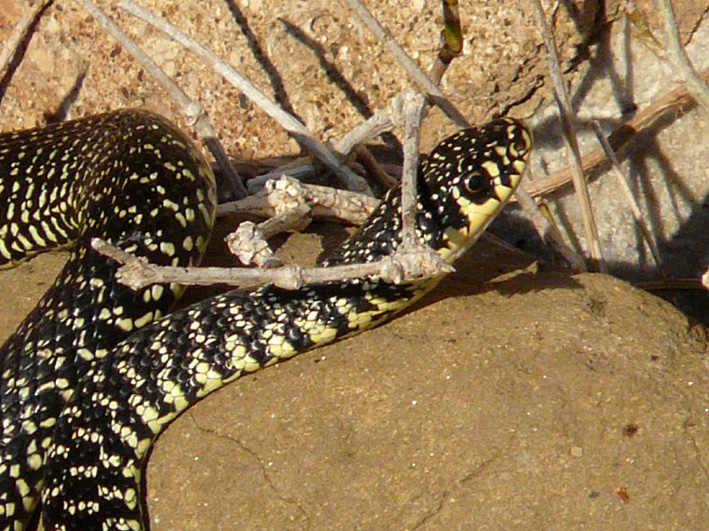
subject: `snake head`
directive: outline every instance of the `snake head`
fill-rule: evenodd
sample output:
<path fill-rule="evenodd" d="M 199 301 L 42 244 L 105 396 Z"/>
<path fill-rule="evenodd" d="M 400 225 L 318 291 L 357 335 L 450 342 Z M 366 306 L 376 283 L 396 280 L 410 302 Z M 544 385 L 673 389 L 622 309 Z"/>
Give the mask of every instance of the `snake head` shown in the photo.
<path fill-rule="evenodd" d="M 452 263 L 473 244 L 510 198 L 519 184 L 526 168 L 528 156 L 532 148 L 532 135 L 525 125 L 511 118 L 500 118 L 478 128 L 465 129 L 443 140 L 430 154 L 422 164 L 419 196 L 423 209 L 432 213 L 431 220 L 439 224 L 439 231 L 426 227 L 419 234 L 429 235 L 429 245 L 436 249 L 444 260 Z"/>

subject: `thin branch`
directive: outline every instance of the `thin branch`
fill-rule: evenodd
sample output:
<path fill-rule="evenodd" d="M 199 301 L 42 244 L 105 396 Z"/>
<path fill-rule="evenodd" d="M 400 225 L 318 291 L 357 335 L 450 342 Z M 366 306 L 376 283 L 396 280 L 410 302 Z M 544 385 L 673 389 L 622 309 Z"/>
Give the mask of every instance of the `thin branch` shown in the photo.
<path fill-rule="evenodd" d="M 238 197 L 244 197 L 246 192 L 240 177 L 232 165 L 224 149 L 218 139 L 201 104 L 191 98 L 126 34 L 105 13 L 89 0 L 74 0 L 82 7 L 117 41 L 137 60 L 150 76 L 160 84 L 180 106 L 183 114 L 194 127 L 199 135 L 210 149 L 222 171 L 227 177 L 228 186 L 235 186 L 234 191 Z"/>
<path fill-rule="evenodd" d="M 43 11 L 53 0 L 42 0 L 30 5 L 29 9 L 23 14 L 16 24 L 11 34 L 0 51 L 0 75 L 3 75 L 11 60 L 15 55 L 20 45 L 25 38 L 31 27 Z"/>
<path fill-rule="evenodd" d="M 271 283 L 284 289 L 298 289 L 305 285 L 344 280 L 369 276 L 376 276 L 384 281 L 397 284 L 421 277 L 420 270 L 417 263 L 408 261 L 406 253 L 398 252 L 374 262 L 329 267 L 325 268 L 317 267 L 306 268 L 295 265 L 289 265 L 272 269 L 225 268 L 213 267 L 184 267 L 158 266 L 151 264 L 144 258 L 132 255 L 98 238 L 94 238 L 91 243 L 96 251 L 122 264 L 118 276 L 120 282 L 135 290 L 157 283 L 178 283 L 182 285 L 206 285 L 225 284 L 241 288 L 249 288 Z M 453 269 L 448 266 L 446 273 Z"/>
<path fill-rule="evenodd" d="M 598 236 L 598 232 L 593 216 L 590 200 L 581 165 L 581 157 L 573 123 L 573 113 L 566 88 L 562 79 L 554 38 L 547 24 L 546 17 L 539 0 L 534 0 L 535 15 L 537 20 L 537 24 L 544 40 L 547 53 L 547 60 L 558 106 L 559 106 L 564 139 L 566 143 L 572 171 L 572 177 L 581 213 L 585 233 L 591 256 L 601 272 L 605 272 L 606 268 L 603 258 Z"/>
<path fill-rule="evenodd" d="M 358 0 L 340 0 L 354 12 L 363 23 L 382 44 L 387 51 L 391 54 L 402 67 L 411 79 L 433 104 L 437 105 L 449 118 L 461 128 L 470 127 L 469 122 L 455 107 L 436 84 L 432 81 L 428 77 L 396 42 L 390 34 Z"/>
<path fill-rule="evenodd" d="M 616 153 L 637 135 L 649 128 L 659 119 L 670 111 L 681 109 L 694 101 L 684 86 L 678 86 L 672 90 L 656 97 L 655 101 L 637 113 L 608 136 L 608 142 Z M 572 182 L 570 167 L 565 169 L 549 174 L 546 178 L 534 181 L 528 181 L 523 184 L 526 191 L 534 197 L 551 193 L 560 188 Z M 582 160 L 582 169 L 587 173 L 607 162 L 603 149 L 599 147 L 586 154 Z M 704 81 L 709 80 L 709 68 L 702 71 L 700 75 Z"/>
<path fill-rule="evenodd" d="M 630 184 L 626 176 L 622 171 L 616 156 L 597 122 L 594 122 L 594 129 L 596 136 L 611 164 L 619 185 L 623 192 L 636 224 L 640 229 L 644 238 L 648 244 L 655 262 L 662 276 L 666 278 L 661 256 L 654 237 L 642 218 L 642 213 L 631 189 Z"/>
<path fill-rule="evenodd" d="M 705 111 L 709 112 L 709 88 L 695 70 L 681 42 L 677 24 L 672 6 L 669 0 L 656 0 L 658 10 L 657 12 L 664 25 L 665 41 L 665 46 L 661 47 L 661 57 L 665 58 L 675 74 L 683 80 L 689 93 L 703 107 Z"/>
<path fill-rule="evenodd" d="M 403 162 L 401 192 L 401 232 L 402 246 L 414 247 L 419 244 L 415 229 L 415 225 L 417 198 L 417 187 L 419 148 L 420 124 L 425 102 L 423 97 L 410 89 L 404 96 L 405 132 L 405 138 L 403 144 Z"/>
<path fill-rule="evenodd" d="M 301 122 L 281 108 L 264 94 L 251 82 L 240 74 L 230 65 L 221 60 L 216 54 L 206 47 L 180 31 L 163 19 L 159 18 L 128 0 L 121 0 L 119 6 L 138 18 L 152 25 L 197 55 L 271 117 L 275 120 L 302 145 L 320 160 L 341 179 L 343 184 L 350 190 L 371 194 L 371 190 L 364 179 L 357 175 L 339 161 L 338 157 L 316 138 Z"/>
<path fill-rule="evenodd" d="M 438 86 L 445 72 L 453 60 L 461 55 L 463 50 L 463 37 L 460 19 L 458 0 L 442 0 L 442 8 L 444 20 L 444 24 L 442 34 L 442 46 L 430 71 L 430 78 Z"/>

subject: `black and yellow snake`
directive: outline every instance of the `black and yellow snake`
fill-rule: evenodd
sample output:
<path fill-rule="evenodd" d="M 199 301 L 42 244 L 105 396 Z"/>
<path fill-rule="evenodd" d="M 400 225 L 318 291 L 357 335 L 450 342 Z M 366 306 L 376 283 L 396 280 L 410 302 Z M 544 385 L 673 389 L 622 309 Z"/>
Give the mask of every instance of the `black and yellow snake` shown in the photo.
<path fill-rule="evenodd" d="M 430 290 L 441 278 L 416 280 L 395 286 L 375 278 L 340 281 L 288 291 L 272 287 L 230 292 L 168 314 L 181 289 L 173 285 L 157 285 L 135 292 L 116 281 L 117 264 L 93 251 L 89 241 L 96 236 L 158 264 L 188 265 L 198 262 L 206 246 L 215 211 L 213 174 L 192 143 L 166 120 L 146 112 L 127 110 L 33 130 L 0 135 L 0 267 L 50 248 L 72 245 L 71 257 L 49 292 L 0 349 L 0 387 L 2 438 L 0 461 L 0 531 L 36 527 L 40 513 L 45 530 L 136 530 L 146 528 L 142 475 L 151 443 L 174 418 L 203 397 L 240 376 L 378 324 Z M 503 118 L 480 128 L 458 132 L 438 145 L 419 166 L 417 235 L 450 264 L 468 249 L 511 196 L 524 171 L 532 139 L 522 124 Z M 389 191 L 368 220 L 324 265 L 372 261 L 391 253 L 400 244 L 399 190 Z"/>

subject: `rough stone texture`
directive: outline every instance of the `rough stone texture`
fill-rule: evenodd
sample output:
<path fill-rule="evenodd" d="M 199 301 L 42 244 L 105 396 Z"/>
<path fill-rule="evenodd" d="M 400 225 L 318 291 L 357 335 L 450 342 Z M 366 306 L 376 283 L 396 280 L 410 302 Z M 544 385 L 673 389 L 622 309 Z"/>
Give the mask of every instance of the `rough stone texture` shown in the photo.
<path fill-rule="evenodd" d="M 688 336 L 686 319 L 667 303 L 609 277 L 590 274 L 574 277 L 540 271 L 482 246 L 457 274 L 419 307 L 389 324 L 241 381 L 203 401 L 176 422 L 158 442 L 149 469 L 149 501 L 154 530 L 223 529 L 576 529 L 704 529 L 709 521 L 707 462 L 709 427 L 706 346 Z"/>
<path fill-rule="evenodd" d="M 709 522 L 707 342 L 701 331 L 668 305 L 617 280 L 599 275 L 566 276 L 539 270 L 517 257 L 479 245 L 453 278 L 413 310 L 384 327 L 247 378 L 210 397 L 181 417 L 158 442 L 149 469 L 149 501 L 154 530 L 265 528 L 304 529 L 570 529 L 706 529 Z M 344 7 L 324 1 L 169 2 L 152 0 L 140 4 L 163 15 L 226 58 L 265 91 L 291 107 L 322 140 L 337 138 L 408 85 L 399 69 Z M 15 76 L 0 78 L 1 131 L 43 124 L 75 86 L 80 86 L 72 117 L 129 106 L 149 107 L 185 125 L 175 106 L 119 46 L 73 3 L 59 0 L 45 12 Z M 535 177 L 563 163 L 549 112 L 551 101 L 542 48 L 528 1 L 460 2 L 466 30 L 466 51 L 445 76 L 443 88 L 474 123 L 506 110 L 533 123 L 537 140 Z M 623 33 L 617 2 L 563 2 L 554 15 L 554 34 L 582 116 L 602 117 L 607 128 L 616 122 L 626 98 L 644 106 L 671 83 L 670 73 L 632 41 L 632 87 L 623 81 L 626 70 L 618 49 Z M 709 225 L 698 214 L 706 209 L 707 183 L 703 113 L 693 110 L 675 114 L 626 150 L 641 199 L 653 208 L 653 230 L 695 269 L 708 246 L 697 241 Z M 191 95 L 203 102 L 230 155 L 255 166 L 270 157 L 298 154 L 298 147 L 266 115 L 159 33 L 110 8 L 117 19 Z M 439 1 L 366 2 L 415 59 L 427 68 L 436 54 L 440 19 Z M 0 339 L 8 336 L 46 288 L 63 261 L 61 255 L 47 255 L 0 274 Z M 593 203 L 599 214 L 604 251 L 628 274 L 638 274 L 633 229 L 612 179 L 601 175 L 592 184 Z M 709 0 L 675 2 L 683 36 L 698 61 L 708 33 L 703 19 Z M 22 0 L 0 0 L 0 39 L 5 39 L 26 6 Z M 424 150 L 454 129 L 436 110 L 424 122 Z M 287 240 L 283 255 L 318 254 L 318 233 Z M 572 237 L 584 241 L 572 200 L 563 198 L 557 208 Z M 651 3 L 638 1 L 656 28 Z M 645 167 L 663 169 L 646 181 Z M 603 11 L 612 24 L 601 24 Z"/>

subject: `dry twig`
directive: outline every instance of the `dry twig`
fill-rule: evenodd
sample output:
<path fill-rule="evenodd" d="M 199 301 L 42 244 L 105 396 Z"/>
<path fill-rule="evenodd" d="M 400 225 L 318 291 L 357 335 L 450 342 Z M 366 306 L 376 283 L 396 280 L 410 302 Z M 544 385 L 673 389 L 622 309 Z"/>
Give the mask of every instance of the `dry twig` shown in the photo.
<path fill-rule="evenodd" d="M 138 18 L 152 25 L 192 52 L 205 61 L 218 73 L 247 96 L 251 101 L 275 120 L 302 145 L 338 176 L 346 187 L 350 190 L 371 194 L 371 190 L 364 179 L 357 175 L 348 168 L 297 119 L 285 111 L 265 95 L 252 83 L 238 72 L 229 64 L 224 62 L 209 49 L 191 38 L 161 18 L 157 17 L 128 0 L 121 0 L 120 6 L 127 11 Z"/>
<path fill-rule="evenodd" d="M 0 51 L 0 75 L 4 73 L 11 60 L 16 54 L 19 47 L 33 23 L 46 7 L 50 4 L 52 0 L 42 0 L 31 4 L 29 8 L 17 22 L 11 34 Z"/>
<path fill-rule="evenodd" d="M 692 98 L 684 86 L 680 86 L 654 98 L 654 102 L 638 112 L 627 121 L 612 132 L 607 138 L 609 144 L 616 154 L 637 135 L 651 127 L 659 119 L 670 111 L 681 109 L 692 102 Z M 528 181 L 523 185 L 526 191 L 534 197 L 548 194 L 572 182 L 571 170 L 568 168 L 549 174 L 546 178 L 534 181 Z M 587 154 L 582 159 L 582 168 L 586 174 L 608 161 L 603 150 L 600 146 Z M 699 74 L 704 81 L 709 80 L 709 69 L 705 69 Z"/>
<path fill-rule="evenodd" d="M 455 107 L 436 84 L 431 81 L 428 77 L 396 42 L 390 34 L 358 0 L 342 0 L 358 17 L 377 39 L 381 41 L 386 50 L 395 58 L 412 80 L 433 104 L 437 105 L 449 118 L 461 128 L 470 127 L 469 122 Z"/>
<path fill-rule="evenodd" d="M 203 108 L 200 103 L 192 99 L 131 39 L 100 9 L 89 0 L 74 0 L 82 7 L 145 68 L 146 72 L 161 85 L 180 106 L 183 114 L 195 129 L 212 153 L 226 178 L 222 185 L 233 189 L 233 193 L 238 197 L 246 197 L 246 191 L 240 177 L 231 163 L 216 135 Z"/>
<path fill-rule="evenodd" d="M 534 0 L 535 14 L 538 26 L 544 40 L 547 53 L 547 60 L 558 106 L 559 106 L 561 122 L 564 133 L 564 140 L 567 145 L 568 154 L 571 165 L 574 186 L 579 203 L 585 233 L 591 256 L 601 272 L 605 272 L 606 268 L 602 255 L 600 244 L 581 164 L 581 158 L 573 121 L 573 113 L 568 96 L 561 74 L 554 38 L 547 24 L 546 17 L 539 0 Z"/>

